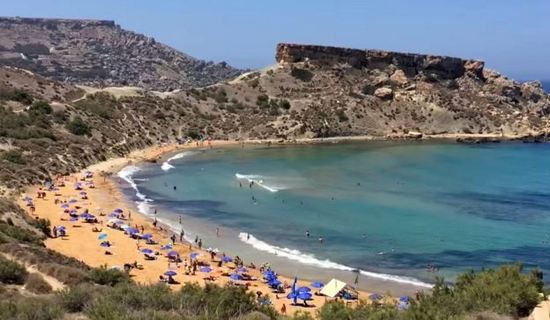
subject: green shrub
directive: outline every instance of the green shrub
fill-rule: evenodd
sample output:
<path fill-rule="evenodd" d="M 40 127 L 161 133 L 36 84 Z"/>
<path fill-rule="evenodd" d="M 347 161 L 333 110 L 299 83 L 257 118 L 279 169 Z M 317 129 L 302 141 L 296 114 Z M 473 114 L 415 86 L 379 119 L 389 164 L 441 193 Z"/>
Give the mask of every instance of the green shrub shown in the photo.
<path fill-rule="evenodd" d="M 78 135 L 90 135 L 91 131 L 91 129 L 82 119 L 82 118 L 77 116 L 71 121 L 66 124 L 66 129 L 73 134 Z"/>
<path fill-rule="evenodd" d="M 56 320 L 61 319 L 64 313 L 60 307 L 47 298 L 18 297 L 5 300 L 0 302 L 0 319 L 12 320 Z"/>
<path fill-rule="evenodd" d="M 118 115 L 117 109 L 120 108 L 120 102 L 113 96 L 107 93 L 100 92 L 95 94 L 86 96 L 86 99 L 82 99 L 75 103 L 75 107 L 76 107 L 88 113 L 93 114 L 105 119 L 110 119 Z"/>
<path fill-rule="evenodd" d="M 93 268 L 89 273 L 89 279 L 95 283 L 102 285 L 114 286 L 120 283 L 125 283 L 130 281 L 129 275 L 120 270 L 111 268 L 110 270 L 106 265 L 97 268 Z"/>
<path fill-rule="evenodd" d="M 4 235 L 12 239 L 16 240 L 20 242 L 28 243 L 41 244 L 41 239 L 37 235 L 37 234 L 30 230 L 26 229 L 0 221 L 0 235 Z"/>
<path fill-rule="evenodd" d="M 40 218 L 32 221 L 31 224 L 39 230 L 47 237 L 48 237 L 52 234 L 50 232 L 51 230 L 51 223 L 49 220 L 49 219 Z"/>
<path fill-rule="evenodd" d="M 86 305 L 90 302 L 96 290 L 91 286 L 86 284 L 82 284 L 74 287 L 64 289 L 57 294 L 57 300 L 60 305 L 66 310 L 71 313 L 81 312 L 85 309 Z"/>
<path fill-rule="evenodd" d="M 0 93 L 0 100 L 7 100 L 16 101 L 21 103 L 25 105 L 30 105 L 33 101 L 33 97 L 27 92 L 23 90 L 17 89 L 13 89 L 15 90 L 1 90 Z"/>
<path fill-rule="evenodd" d="M 19 150 L 10 150 L 3 153 L 2 152 L 1 159 L 2 159 L 12 163 L 19 164 L 24 164 L 26 163 L 24 159 L 23 160 L 22 152 Z"/>
<path fill-rule="evenodd" d="M 349 119 L 346 114 L 344 110 L 340 109 L 339 108 L 336 112 L 336 114 L 340 122 L 345 122 L 349 120 Z"/>
<path fill-rule="evenodd" d="M 308 70 L 294 67 L 291 71 L 291 75 L 295 78 L 296 78 L 304 82 L 309 82 L 313 78 L 314 74 Z"/>
<path fill-rule="evenodd" d="M 291 108 L 291 105 L 289 101 L 285 99 L 281 100 L 280 99 L 279 106 L 279 107 L 283 109 L 288 110 Z"/>
<path fill-rule="evenodd" d="M 25 285 L 25 289 L 26 289 L 31 292 L 38 294 L 44 294 L 51 293 L 53 289 L 49 283 L 45 281 L 41 275 L 36 273 L 32 273 L 28 275 Z"/>
<path fill-rule="evenodd" d="M 29 109 L 29 113 L 32 114 L 51 114 L 53 110 L 49 103 L 47 101 L 39 100 L 41 101 L 34 102 Z"/>
<path fill-rule="evenodd" d="M 2 255 L 0 255 L 0 282 L 7 284 L 18 284 L 20 285 L 24 284 L 28 274 L 25 267 L 14 261 L 9 260 Z"/>
<path fill-rule="evenodd" d="M 365 84 L 361 90 L 363 94 L 368 95 L 373 95 L 376 89 L 376 87 L 372 85 L 368 84 Z"/>

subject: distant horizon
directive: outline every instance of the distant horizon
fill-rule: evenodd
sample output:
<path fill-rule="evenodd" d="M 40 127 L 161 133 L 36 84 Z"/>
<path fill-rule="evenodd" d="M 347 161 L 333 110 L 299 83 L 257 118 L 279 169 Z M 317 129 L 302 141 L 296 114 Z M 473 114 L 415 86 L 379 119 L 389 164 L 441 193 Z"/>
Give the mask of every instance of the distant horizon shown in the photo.
<path fill-rule="evenodd" d="M 484 61 L 487 67 L 518 81 L 540 80 L 546 82 L 550 81 L 550 46 L 543 43 L 542 30 L 550 30 L 550 20 L 546 19 L 545 12 L 550 12 L 550 3 L 542 0 L 534 0 L 527 3 L 504 3 L 494 0 L 488 0 L 482 3 L 472 0 L 466 0 L 462 3 L 443 3 L 433 0 L 427 0 L 413 4 L 400 0 L 390 3 L 376 0 L 365 2 L 349 0 L 336 3 L 321 0 L 296 3 L 289 0 L 261 3 L 251 0 L 245 0 L 229 3 L 214 0 L 201 2 L 163 3 L 123 0 L 112 3 L 106 0 L 77 3 L 61 0 L 51 3 L 35 0 L 4 4 L 1 16 L 7 17 L 111 20 L 124 29 L 143 34 L 198 59 L 217 62 L 224 61 L 235 67 L 243 69 L 258 69 L 274 64 L 275 46 L 281 42 L 414 53 L 457 57 Z"/>

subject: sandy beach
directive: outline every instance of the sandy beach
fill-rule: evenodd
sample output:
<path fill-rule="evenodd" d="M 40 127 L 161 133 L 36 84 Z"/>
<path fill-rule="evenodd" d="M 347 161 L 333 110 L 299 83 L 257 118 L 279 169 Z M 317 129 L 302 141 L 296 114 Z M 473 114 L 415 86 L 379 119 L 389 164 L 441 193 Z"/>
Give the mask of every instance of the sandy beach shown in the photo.
<path fill-rule="evenodd" d="M 179 235 L 173 249 L 179 253 L 181 259 L 191 263 L 190 256 L 191 252 L 198 253 L 198 263 L 211 266 L 212 271 L 207 273 L 199 270 L 193 275 L 185 275 L 184 261 L 178 264 L 169 262 L 166 256 L 167 251 L 161 251 L 161 246 L 171 242 L 170 238 L 173 234 L 168 228 L 158 223 L 155 228 L 151 219 L 138 213 L 132 204 L 127 202 L 114 181 L 107 177 L 128 165 L 148 161 L 157 161 L 163 155 L 184 149 L 197 147 L 195 144 L 157 146 L 131 153 L 127 157 L 112 159 L 93 165 L 87 169 L 94 173 L 93 178 L 83 180 L 83 173 L 76 174 L 63 178 L 65 185 L 56 191 L 47 192 L 45 198 L 36 198 L 40 186 L 33 186 L 27 190 L 27 196 L 34 198 L 35 210 L 32 214 L 37 217 L 49 219 L 52 226 L 64 226 L 68 232 L 66 237 L 49 238 L 45 242 L 47 247 L 63 254 L 80 260 L 93 267 L 105 265 L 109 267 L 122 267 L 126 264 L 137 264 L 144 267 L 131 269 L 130 274 L 136 282 L 146 284 L 159 283 L 159 277 L 170 269 L 178 274 L 172 278 L 181 284 L 170 285 L 177 290 L 183 283 L 194 282 L 204 285 L 211 280 L 206 278 L 212 276 L 216 284 L 223 285 L 232 280 L 226 274 L 235 272 L 236 266 L 233 262 L 224 263 L 219 267 L 221 252 L 212 260 L 209 252 L 198 249 L 195 243 L 180 242 Z M 292 301 L 286 298 L 293 279 L 279 275 L 279 280 L 283 282 L 287 288 L 284 293 L 275 294 L 263 279 L 257 265 L 255 269 L 248 268 L 247 274 L 259 280 L 234 282 L 240 285 L 248 285 L 250 291 L 267 296 L 279 312 L 285 306 L 287 313 L 292 313 L 298 310 L 314 310 L 322 305 L 326 301 L 325 297 L 313 295 L 308 307 L 291 305 Z M 121 209 L 125 217 L 124 223 L 139 230 L 143 234 L 150 233 L 158 244 L 147 245 L 144 240 L 135 240 L 123 231 L 108 227 L 109 214 L 117 208 Z M 73 199 L 78 200 L 70 205 L 70 209 L 76 209 L 80 214 L 85 208 L 99 219 L 98 223 L 87 223 L 80 220 L 73 222 L 69 221 L 70 217 L 60 205 Z M 148 249 L 159 253 L 154 260 L 147 260 L 141 250 Z M 226 146 L 238 143 L 233 141 L 212 141 L 212 147 Z M 75 190 L 74 184 L 81 181 L 83 190 Z M 368 292 L 359 292 L 360 299 L 367 299 Z M 111 246 L 106 248 L 99 245 L 103 241 L 109 241 Z M 299 281 L 297 286 L 310 286 L 309 282 Z M 81 191 L 85 191 L 88 199 L 81 199 Z M 99 240 L 99 234 L 107 234 L 103 240 Z M 22 199 L 20 205 L 28 209 Z M 230 255 L 238 255 L 238 252 L 231 252 Z M 94 187 L 88 185 L 93 181 Z"/>

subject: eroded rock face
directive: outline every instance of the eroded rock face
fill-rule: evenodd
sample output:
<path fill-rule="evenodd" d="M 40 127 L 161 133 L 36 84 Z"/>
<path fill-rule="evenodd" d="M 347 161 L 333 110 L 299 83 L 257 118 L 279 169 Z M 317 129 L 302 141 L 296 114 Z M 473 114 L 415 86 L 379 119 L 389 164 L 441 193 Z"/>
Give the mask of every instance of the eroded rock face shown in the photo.
<path fill-rule="evenodd" d="M 385 69 L 392 65 L 402 70 L 407 77 L 412 77 L 422 74 L 428 74 L 443 79 L 455 79 L 461 77 L 467 72 L 472 76 L 481 77 L 483 73 L 484 63 L 476 60 L 464 60 L 459 58 L 394 52 L 375 50 L 365 50 L 309 45 L 299 45 L 282 43 L 277 46 L 276 60 L 280 63 L 294 63 L 307 60 L 325 64 L 346 63 L 358 68 L 377 69 Z"/>
<path fill-rule="evenodd" d="M 159 91 L 167 91 L 184 88 L 206 86 L 237 76 L 241 71 L 231 67 L 223 62 L 217 64 L 196 59 L 160 43 L 149 37 L 123 29 L 113 21 L 95 20 L 50 19 L 28 18 L 0 18 L 0 65 L 13 66 L 29 70 L 55 80 L 94 86 L 136 86 Z"/>

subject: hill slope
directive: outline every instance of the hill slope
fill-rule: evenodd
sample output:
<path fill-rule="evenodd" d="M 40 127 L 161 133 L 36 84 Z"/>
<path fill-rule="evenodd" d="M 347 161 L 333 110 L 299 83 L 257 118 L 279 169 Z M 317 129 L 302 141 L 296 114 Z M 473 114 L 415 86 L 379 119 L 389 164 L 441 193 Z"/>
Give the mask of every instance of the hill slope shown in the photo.
<path fill-rule="evenodd" d="M 196 59 L 160 43 L 149 37 L 123 29 L 112 21 L 24 18 L 0 18 L 0 65 L 14 66 L 24 68 L 52 79 L 95 86 L 136 86 L 159 91 L 168 91 L 176 89 L 210 85 L 237 76 L 241 71 L 229 66 L 224 62 L 217 64 Z"/>

